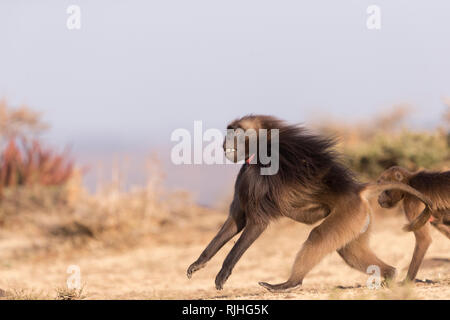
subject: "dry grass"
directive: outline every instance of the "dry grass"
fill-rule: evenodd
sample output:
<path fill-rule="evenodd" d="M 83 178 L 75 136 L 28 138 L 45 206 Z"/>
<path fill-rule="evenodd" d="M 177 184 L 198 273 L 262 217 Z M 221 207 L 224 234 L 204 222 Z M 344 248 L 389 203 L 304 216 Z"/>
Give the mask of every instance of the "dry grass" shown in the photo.
<path fill-rule="evenodd" d="M 20 287 L 12 288 L 6 291 L 4 290 L 0 290 L 0 299 L 7 300 L 80 300 L 85 299 L 84 286 L 79 289 L 69 289 L 65 286 L 55 288 L 53 294 L 49 291 L 43 290 L 39 290 L 35 288 Z"/>
<path fill-rule="evenodd" d="M 38 179 L 36 183 L 4 183 L 3 197 L 0 204 L 0 299 L 60 299 L 64 300 L 85 299 L 450 299 L 450 241 L 433 230 L 433 242 L 418 277 L 434 280 L 435 284 L 423 284 L 400 286 L 393 282 L 392 287 L 370 290 L 365 286 L 368 275 L 350 269 L 336 253 L 329 254 L 307 277 L 302 287 L 292 292 L 279 294 L 269 293 L 257 285 L 257 281 L 280 282 L 288 276 L 294 256 L 312 228 L 285 220 L 275 223 L 246 253 L 238 264 L 222 292 L 214 289 L 214 278 L 234 241 L 230 241 L 207 266 L 190 280 L 186 279 L 186 269 L 198 256 L 225 220 L 227 204 L 217 211 L 196 205 L 188 192 L 173 192 L 162 187 L 164 175 L 156 159 L 151 159 L 146 173 L 148 182 L 145 187 L 124 191 L 117 171 L 111 184 L 103 185 L 95 194 L 90 194 L 83 188 L 81 171 L 75 169 L 60 183 L 49 183 Z M 401 210 L 382 210 L 373 202 L 373 209 L 387 217 L 375 221 L 372 245 L 376 253 L 385 261 L 399 268 L 400 277 L 404 277 L 414 246 L 413 235 L 401 231 L 404 216 L 392 214 Z M 40 122 L 38 114 L 26 115 L 25 109 L 15 114 L 0 103 L 0 123 L 6 119 L 12 124 L 5 134 L 37 130 Z M 358 129 L 344 128 L 340 135 L 357 149 L 364 143 L 364 136 L 370 135 L 370 126 L 364 125 Z M 66 268 L 70 265 L 78 265 L 81 271 L 81 280 L 89 289 L 70 290 L 65 285 L 68 276 Z M 394 129 L 407 111 L 400 109 L 389 118 L 379 118 L 387 131 Z M 10 145 L 7 150 L 21 161 L 27 157 Z"/>
<path fill-rule="evenodd" d="M 394 285 L 390 288 L 371 290 L 364 286 L 368 276 L 349 268 L 336 253 L 327 256 L 306 278 L 303 287 L 290 293 L 274 294 L 265 291 L 257 285 L 258 281 L 280 282 L 287 277 L 294 258 L 311 227 L 284 220 L 275 224 L 251 247 L 238 264 L 223 291 L 215 291 L 214 278 L 234 241 L 227 244 L 204 270 L 200 270 L 190 281 L 185 276 L 186 269 L 197 257 L 217 231 L 226 216 L 225 212 L 220 212 L 196 206 L 186 199 L 172 208 L 169 199 L 173 196 L 148 186 L 147 190 L 129 194 L 116 191 L 107 196 L 103 194 L 91 196 L 81 195 L 82 203 L 69 210 L 67 204 L 47 207 L 44 199 L 39 210 L 30 210 L 37 205 L 19 201 L 20 213 L 6 218 L 6 228 L 0 228 L 0 286 L 4 291 L 2 299 L 439 299 L 450 299 L 450 242 L 440 234 L 433 230 L 433 242 L 418 277 L 434 280 L 436 284 L 420 284 L 406 287 Z M 389 217 L 376 220 L 373 232 L 372 246 L 383 260 L 398 267 L 402 278 L 413 251 L 414 241 L 412 234 L 401 232 L 404 216 L 392 215 L 392 210 L 384 215 Z M 81 268 L 81 281 L 89 286 L 89 290 L 69 290 L 63 286 L 54 288 L 68 279 L 67 267 L 74 264 Z M 157 201 L 154 192 L 162 199 Z"/>
<path fill-rule="evenodd" d="M 63 286 L 56 288 L 56 299 L 59 300 L 81 300 L 86 298 L 85 290 L 85 286 L 80 287 L 82 288 L 76 289 L 70 289 L 66 287 L 68 286 Z"/>
<path fill-rule="evenodd" d="M 43 292 L 35 289 L 19 288 L 14 288 L 6 292 L 5 290 L 5 292 L 2 298 L 6 300 L 47 300 L 51 299 L 50 296 Z"/>
<path fill-rule="evenodd" d="M 216 232 L 225 217 L 223 213 L 205 212 L 189 224 L 182 227 L 169 228 L 157 236 L 148 236 L 136 246 L 120 250 L 82 251 L 74 252 L 69 256 L 51 256 L 35 260 L 31 263 L 2 258 L 3 263 L 0 267 L 0 287 L 9 293 L 5 298 L 50 299 L 72 298 L 81 299 L 450 299 L 450 242 L 434 229 L 432 233 L 434 241 L 426 257 L 418 278 L 434 280 L 434 284 L 415 284 L 401 287 L 395 283 L 390 287 L 371 290 L 366 287 L 367 275 L 354 270 L 347 266 L 337 253 L 332 253 L 308 274 L 302 287 L 288 293 L 270 293 L 257 285 L 258 281 L 281 282 L 288 276 L 294 257 L 311 228 L 285 219 L 275 224 L 244 254 L 222 291 L 215 291 L 214 280 L 224 258 L 234 241 L 229 242 L 206 267 L 195 274 L 190 281 L 186 276 L 186 269 L 197 257 Z M 398 268 L 399 274 L 398 281 L 404 277 L 414 246 L 413 235 L 400 231 L 405 218 L 396 216 L 375 221 L 372 242 L 373 249 L 382 259 Z M 89 286 L 89 290 L 75 293 L 62 289 L 55 295 L 54 285 L 64 283 L 68 276 L 66 269 L 71 264 L 79 265 L 81 272 L 81 281 Z M 15 241 L 11 238 L 2 242 Z"/>

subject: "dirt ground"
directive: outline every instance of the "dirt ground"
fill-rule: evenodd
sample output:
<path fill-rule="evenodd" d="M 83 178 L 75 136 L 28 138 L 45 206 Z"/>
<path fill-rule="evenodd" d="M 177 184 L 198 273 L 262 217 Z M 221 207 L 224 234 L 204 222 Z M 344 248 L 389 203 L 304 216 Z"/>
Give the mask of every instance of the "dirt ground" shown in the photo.
<path fill-rule="evenodd" d="M 0 295 L 5 299 L 57 299 L 59 288 L 63 288 L 69 275 L 66 270 L 70 264 L 80 266 L 83 291 L 78 298 L 91 299 L 450 299 L 450 241 L 434 229 L 432 233 L 433 241 L 418 276 L 422 279 L 434 280 L 434 284 L 417 284 L 410 286 L 396 286 L 371 290 L 365 286 L 369 276 L 349 268 L 336 253 L 330 254 L 307 275 L 301 288 L 288 293 L 270 293 L 258 285 L 258 281 L 277 283 L 286 280 L 296 253 L 312 228 L 285 219 L 273 224 L 244 255 L 235 268 L 221 292 L 214 288 L 214 280 L 224 258 L 236 239 L 227 244 L 205 268 L 199 271 L 189 281 L 186 276 L 186 269 L 198 256 L 213 236 L 223 219 L 224 215 L 213 215 L 204 217 L 194 224 L 168 229 L 159 235 L 149 237 L 134 249 L 111 250 L 81 250 L 68 255 L 14 260 L 11 255 L 18 246 L 35 245 L 32 239 L 22 239 L 3 233 L 0 240 Z M 398 268 L 400 281 L 405 275 L 414 247 L 414 235 L 400 230 L 405 221 L 402 216 L 376 219 L 373 229 L 372 246 L 379 257 Z"/>

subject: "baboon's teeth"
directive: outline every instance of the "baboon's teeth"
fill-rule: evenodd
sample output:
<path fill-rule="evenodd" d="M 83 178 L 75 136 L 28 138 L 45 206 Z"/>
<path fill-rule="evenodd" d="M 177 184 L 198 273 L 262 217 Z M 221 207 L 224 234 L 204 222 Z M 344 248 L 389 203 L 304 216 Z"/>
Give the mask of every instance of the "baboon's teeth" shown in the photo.
<path fill-rule="evenodd" d="M 226 151 L 226 153 L 233 152 L 235 152 L 237 150 L 233 148 L 227 148 Z"/>

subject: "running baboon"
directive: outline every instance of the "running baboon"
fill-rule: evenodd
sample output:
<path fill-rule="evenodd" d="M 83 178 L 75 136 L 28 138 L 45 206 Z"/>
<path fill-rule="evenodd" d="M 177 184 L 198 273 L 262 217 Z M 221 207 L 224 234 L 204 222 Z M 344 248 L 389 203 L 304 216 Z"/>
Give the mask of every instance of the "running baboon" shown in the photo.
<path fill-rule="evenodd" d="M 364 272 L 372 265 L 379 266 L 381 275 L 385 278 L 393 278 L 396 272 L 395 268 L 386 264 L 377 257 L 368 246 L 371 217 L 370 209 L 367 199 L 370 195 L 388 189 L 397 188 L 413 194 L 429 205 L 429 200 L 407 185 L 396 183 L 369 186 L 356 181 L 351 172 L 338 161 L 338 155 L 331 149 L 336 145 L 333 140 L 309 132 L 297 125 L 289 125 L 275 117 L 250 115 L 234 121 L 227 127 L 236 133 L 227 135 L 224 142 L 224 150 L 227 158 L 235 162 L 245 160 L 235 181 L 235 191 L 228 218 L 217 234 L 195 262 L 187 270 L 188 279 L 196 271 L 202 268 L 217 253 L 220 248 L 234 236 L 244 230 L 224 261 L 223 265 L 215 280 L 216 288 L 220 290 L 231 273 L 233 268 L 244 253 L 266 228 L 271 220 L 281 217 L 287 217 L 302 223 L 313 224 L 323 219 L 322 223 L 314 228 L 298 253 L 293 266 L 291 275 L 287 281 L 276 285 L 260 282 L 260 285 L 272 291 L 285 290 L 302 284 L 303 278 L 325 255 L 335 250 L 352 267 Z M 260 156 L 261 149 L 272 150 L 273 144 L 278 143 L 278 155 L 274 161 L 279 161 L 277 173 L 272 175 L 262 175 L 260 170 L 268 165 L 255 158 L 255 153 L 248 152 L 249 136 L 242 137 L 243 132 L 252 131 L 260 135 L 261 129 L 267 129 L 267 145 L 261 145 L 259 140 L 257 148 Z M 245 152 L 239 152 L 244 145 Z M 271 129 L 279 130 L 272 133 Z"/>
<path fill-rule="evenodd" d="M 429 198 L 433 204 L 433 208 L 426 208 L 422 212 L 423 206 L 417 198 L 398 190 L 390 190 L 382 192 L 379 196 L 378 201 L 381 206 L 385 208 L 390 208 L 394 206 L 403 199 L 403 208 L 407 218 L 410 223 L 403 228 L 407 231 L 413 231 L 416 239 L 416 243 L 413 255 L 405 281 L 413 281 L 416 277 L 418 271 L 426 252 L 432 241 L 427 223 L 433 214 L 434 220 L 430 223 L 445 235 L 450 238 L 450 171 L 442 172 L 435 172 L 421 171 L 413 173 L 402 167 L 395 166 L 388 169 L 381 174 L 378 180 L 379 183 L 391 182 L 394 181 L 406 184 L 417 190 Z"/>

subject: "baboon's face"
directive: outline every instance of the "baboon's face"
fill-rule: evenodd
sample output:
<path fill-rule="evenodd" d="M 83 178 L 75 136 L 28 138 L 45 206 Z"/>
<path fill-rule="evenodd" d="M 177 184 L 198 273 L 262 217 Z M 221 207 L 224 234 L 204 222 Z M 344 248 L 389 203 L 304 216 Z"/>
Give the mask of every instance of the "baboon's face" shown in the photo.
<path fill-rule="evenodd" d="M 387 190 L 382 192 L 378 198 L 378 202 L 381 207 L 386 208 L 391 208 L 395 206 L 398 202 L 402 200 L 404 195 L 402 191 L 394 190 Z M 387 182 L 399 182 L 406 183 L 404 174 L 396 167 L 394 167 L 387 170 L 381 174 L 377 181 L 378 183 Z"/>
<path fill-rule="evenodd" d="M 223 147 L 225 154 L 227 159 L 233 162 L 238 162 L 243 160 L 247 160 L 252 154 L 256 153 L 257 145 L 257 135 L 256 131 L 252 128 L 245 128 L 238 123 L 233 123 L 227 126 L 227 134 L 224 140 Z M 254 147 L 253 149 L 252 144 Z"/>
<path fill-rule="evenodd" d="M 243 140 L 242 142 L 243 136 L 243 130 L 238 130 L 241 128 L 234 128 L 231 126 L 227 126 L 227 133 L 223 145 L 224 152 L 227 159 L 233 162 L 237 162 L 243 160 L 245 157 L 245 149 L 242 148 Z M 244 153 L 241 151 L 244 150 Z M 245 142 L 244 145 L 245 148 Z"/>
<path fill-rule="evenodd" d="M 402 200 L 403 196 L 403 193 L 399 191 L 395 190 L 386 190 L 379 195 L 378 200 L 379 205 L 384 208 L 391 208 L 395 206 L 398 202 Z"/>

